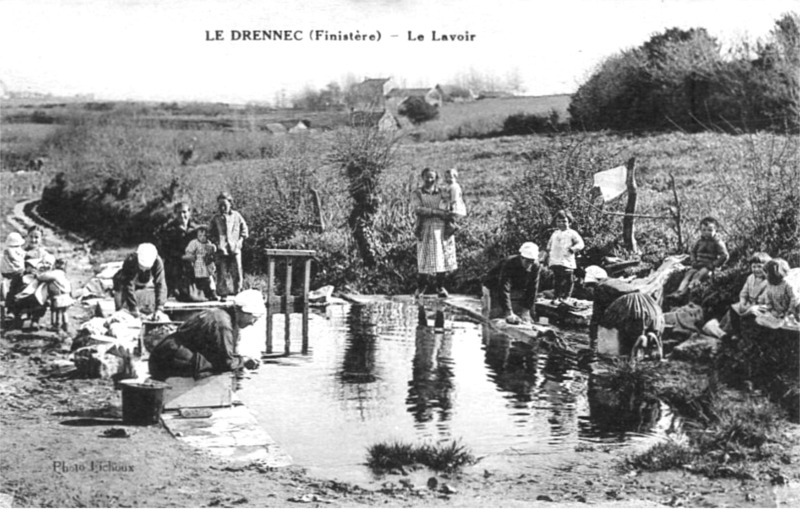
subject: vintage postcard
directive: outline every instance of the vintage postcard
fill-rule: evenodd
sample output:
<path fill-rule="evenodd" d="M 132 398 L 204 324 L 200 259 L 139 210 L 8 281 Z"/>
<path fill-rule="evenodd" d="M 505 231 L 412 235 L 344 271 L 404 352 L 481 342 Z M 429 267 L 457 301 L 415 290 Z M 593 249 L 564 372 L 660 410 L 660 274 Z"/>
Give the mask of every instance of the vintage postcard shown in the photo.
<path fill-rule="evenodd" d="M 528 507 L 593 505 L 603 507 L 797 507 L 800 333 L 800 3 L 796 0 L 437 0 L 0 0 L 0 197 L 2 256 L 0 367 L 0 507 Z"/>

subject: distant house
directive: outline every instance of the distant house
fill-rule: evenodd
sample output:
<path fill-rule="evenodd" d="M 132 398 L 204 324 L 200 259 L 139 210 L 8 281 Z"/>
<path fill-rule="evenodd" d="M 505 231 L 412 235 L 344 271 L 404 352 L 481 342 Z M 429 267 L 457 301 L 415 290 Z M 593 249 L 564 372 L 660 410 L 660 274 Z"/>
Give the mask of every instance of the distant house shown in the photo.
<path fill-rule="evenodd" d="M 439 107 L 445 100 L 446 95 L 441 86 L 438 84 L 431 88 L 392 88 L 386 95 L 387 106 L 397 109 L 402 103 L 410 97 L 421 97 L 429 104 Z"/>
<path fill-rule="evenodd" d="M 355 111 L 351 113 L 350 120 L 351 125 L 355 127 L 377 127 L 379 131 L 390 132 L 399 130 L 403 127 L 400 120 L 388 110 L 382 111 Z"/>
<path fill-rule="evenodd" d="M 386 110 L 379 120 L 377 126 L 379 131 L 390 132 L 397 131 L 402 127 L 397 117 L 396 117 L 388 110 Z"/>
<path fill-rule="evenodd" d="M 287 130 L 290 134 L 305 133 L 309 132 L 310 122 L 306 120 L 301 120 Z"/>
<path fill-rule="evenodd" d="M 270 123 L 265 126 L 264 129 L 274 135 L 282 135 L 287 134 L 288 130 L 285 126 L 281 124 L 276 122 L 277 123 Z"/>
<path fill-rule="evenodd" d="M 388 90 L 391 86 L 390 82 L 390 78 L 367 78 L 361 83 L 353 85 L 349 91 L 346 100 L 352 111 L 365 111 L 382 112 L 385 108 L 385 97 Z"/>

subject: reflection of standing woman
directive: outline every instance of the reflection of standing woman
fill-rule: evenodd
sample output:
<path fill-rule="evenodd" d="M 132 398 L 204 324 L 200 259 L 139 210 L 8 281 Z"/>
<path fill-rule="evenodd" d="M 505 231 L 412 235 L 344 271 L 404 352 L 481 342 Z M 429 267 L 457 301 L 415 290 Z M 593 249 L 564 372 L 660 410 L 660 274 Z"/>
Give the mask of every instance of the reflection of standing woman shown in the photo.
<path fill-rule="evenodd" d="M 440 331 L 427 325 L 426 311 L 423 306 L 419 306 L 419 315 L 420 321 L 416 331 L 415 352 L 412 364 L 412 378 L 408 385 L 409 389 L 406 401 L 408 411 L 414 416 L 415 423 L 423 423 L 433 421 L 435 416 L 434 412 L 438 412 L 438 422 L 445 422 L 451 419 L 453 403 L 454 378 L 454 363 L 452 357 L 452 331 Z M 443 312 L 439 310 L 437 315 Z"/>
<path fill-rule="evenodd" d="M 446 221 L 453 213 L 440 209 L 440 204 L 443 198 L 437 183 L 438 175 L 429 168 L 425 168 L 421 173 L 423 185 L 412 193 L 412 205 L 417 216 L 420 226 L 417 231 L 417 248 L 418 284 L 415 296 L 423 295 L 434 279 L 439 297 L 447 297 L 448 293 L 444 287 L 444 276 L 457 268 L 455 241 L 455 236 L 445 238 L 444 231 Z"/>

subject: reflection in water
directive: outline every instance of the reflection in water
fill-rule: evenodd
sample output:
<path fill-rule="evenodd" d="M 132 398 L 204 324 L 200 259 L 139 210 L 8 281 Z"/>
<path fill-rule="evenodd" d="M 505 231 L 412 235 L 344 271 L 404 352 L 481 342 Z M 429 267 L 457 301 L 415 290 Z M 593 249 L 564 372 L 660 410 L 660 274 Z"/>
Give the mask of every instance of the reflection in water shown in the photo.
<path fill-rule="evenodd" d="M 544 365 L 543 374 L 544 382 L 540 387 L 540 394 L 545 395 L 549 408 L 548 422 L 553 437 L 563 437 L 571 434 L 577 427 L 577 394 L 585 390 L 585 375 L 577 370 L 577 364 L 575 355 L 558 349 L 552 349 L 547 355 L 539 354 L 544 357 Z"/>
<path fill-rule="evenodd" d="M 532 392 L 536 384 L 538 359 L 531 346 L 523 342 L 515 341 L 503 334 L 490 332 L 490 336 L 485 346 L 485 356 L 486 364 L 492 371 L 489 378 L 503 391 L 510 392 L 518 402 L 530 402 L 532 398 Z"/>
<path fill-rule="evenodd" d="M 379 340 L 379 329 L 378 325 L 381 321 L 381 309 L 375 306 L 352 306 L 346 316 L 346 321 L 348 334 L 344 349 L 340 370 L 335 374 L 340 384 L 340 394 L 339 399 L 344 406 L 357 409 L 360 421 L 366 421 L 370 419 L 370 413 L 375 410 L 376 405 L 382 400 L 380 384 L 375 383 L 379 378 L 376 357 L 376 351 Z"/>
<path fill-rule="evenodd" d="M 621 388 L 608 381 L 612 380 L 607 376 L 601 376 L 593 374 L 589 378 L 588 394 L 589 406 L 589 427 L 595 434 L 614 435 L 622 438 L 626 432 L 644 433 L 654 429 L 662 417 L 661 402 L 652 396 L 640 394 L 630 387 Z"/>
<path fill-rule="evenodd" d="M 516 340 L 500 332 L 484 327 L 485 361 L 489 371 L 489 377 L 497 386 L 500 391 L 508 393 L 511 398 L 510 406 L 516 411 L 518 425 L 527 429 L 536 428 L 536 420 L 540 409 L 545 411 L 552 438 L 557 440 L 568 435 L 577 428 L 578 395 L 585 390 L 586 375 L 578 370 L 574 355 L 557 351 L 543 352 L 538 350 L 531 344 L 534 340 L 526 341 Z"/>
<path fill-rule="evenodd" d="M 375 359 L 377 336 L 377 321 L 375 315 L 377 307 L 353 306 L 347 316 L 346 321 L 350 335 L 350 340 L 346 343 L 342 368 L 338 375 L 343 384 L 357 384 L 374 382 L 376 378 L 375 371 L 376 364 Z"/>
<path fill-rule="evenodd" d="M 412 379 L 409 383 L 408 396 L 406 402 L 408 410 L 413 416 L 416 423 L 425 423 L 433 420 L 438 409 L 438 422 L 445 422 L 450 420 L 453 405 L 451 399 L 454 387 L 454 364 L 452 356 L 452 331 L 444 330 L 444 313 L 442 309 L 435 309 L 434 328 L 428 327 L 427 314 L 424 305 L 418 305 L 418 326 L 416 332 L 414 356 L 412 362 Z"/>
<path fill-rule="evenodd" d="M 395 440 L 417 442 L 458 439 L 485 459 L 534 455 L 538 466 L 552 465 L 563 451 L 572 451 L 579 441 L 602 441 L 621 445 L 631 442 L 649 441 L 655 434 L 663 434 L 663 426 L 642 434 L 620 432 L 611 438 L 595 424 L 596 415 L 587 398 L 588 374 L 575 368 L 574 358 L 495 332 L 481 337 L 482 326 L 448 315 L 447 329 L 437 328 L 437 312 L 451 313 L 451 309 L 434 307 L 442 303 L 430 302 L 426 309 L 404 303 L 389 302 L 358 306 L 333 306 L 322 315 L 310 315 L 311 355 L 274 358 L 244 381 L 240 396 L 271 436 L 301 465 L 316 475 L 329 476 L 360 483 L 371 474 L 363 467 L 365 449 L 378 442 Z M 438 313 L 440 323 L 445 314 Z"/>

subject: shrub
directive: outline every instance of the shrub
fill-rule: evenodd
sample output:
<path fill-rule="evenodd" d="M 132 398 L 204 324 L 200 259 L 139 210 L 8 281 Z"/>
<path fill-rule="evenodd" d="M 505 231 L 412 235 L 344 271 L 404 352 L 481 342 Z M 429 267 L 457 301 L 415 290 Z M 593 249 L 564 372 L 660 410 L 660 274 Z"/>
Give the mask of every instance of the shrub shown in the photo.
<path fill-rule="evenodd" d="M 328 157 L 329 161 L 339 167 L 348 184 L 348 191 L 353 202 L 353 207 L 348 218 L 348 224 L 353 235 L 362 260 L 366 266 L 374 266 L 376 262 L 376 244 L 375 217 L 380 207 L 379 194 L 379 184 L 381 173 L 392 164 L 396 139 L 373 128 L 352 128 L 339 131 L 333 148 Z"/>
<path fill-rule="evenodd" d="M 415 124 L 420 124 L 427 121 L 435 119 L 438 116 L 439 112 L 437 107 L 428 103 L 424 98 L 415 96 L 409 97 L 401 103 L 398 109 L 398 114 L 405 116 Z"/>
<path fill-rule="evenodd" d="M 506 118 L 503 124 L 502 135 L 527 135 L 537 133 L 552 133 L 557 132 L 564 127 L 559 120 L 559 114 L 556 110 L 552 110 L 546 115 L 517 113 Z"/>
<path fill-rule="evenodd" d="M 717 163 L 714 169 L 717 173 L 729 199 L 738 204 L 733 219 L 728 225 L 728 239 L 733 257 L 744 257 L 756 251 L 768 252 L 774 256 L 787 255 L 800 244 L 800 140 L 796 137 L 781 137 L 766 135 L 749 135 L 741 137 L 742 143 L 735 149 L 740 171 L 733 171 L 723 164 Z"/>
<path fill-rule="evenodd" d="M 610 216 L 603 213 L 607 206 L 601 202 L 592 201 L 593 174 L 600 169 L 606 169 L 618 165 L 618 161 L 612 162 L 608 153 L 599 151 L 589 138 L 562 140 L 550 150 L 544 153 L 533 149 L 534 157 L 530 157 L 521 175 L 510 188 L 510 207 L 506 215 L 504 226 L 505 234 L 504 245 L 508 252 L 515 251 L 522 242 L 535 241 L 543 250 L 553 232 L 552 215 L 559 209 L 571 210 L 575 220 L 571 227 L 580 233 L 584 240 L 608 253 L 614 250 L 619 236 L 613 232 L 619 228 Z M 609 206 L 613 211 L 618 205 Z"/>

